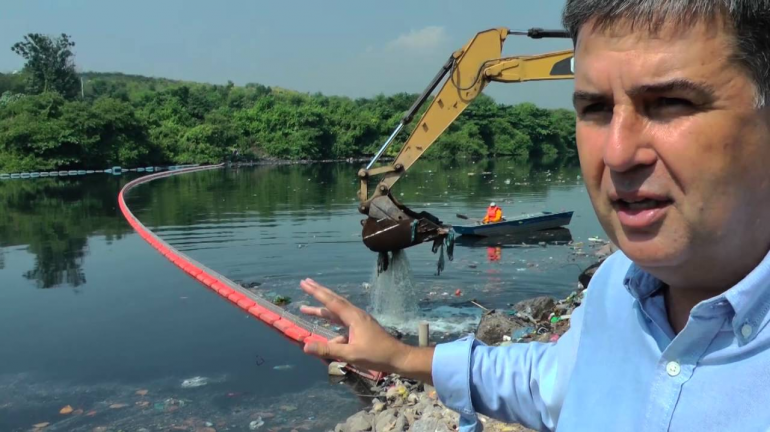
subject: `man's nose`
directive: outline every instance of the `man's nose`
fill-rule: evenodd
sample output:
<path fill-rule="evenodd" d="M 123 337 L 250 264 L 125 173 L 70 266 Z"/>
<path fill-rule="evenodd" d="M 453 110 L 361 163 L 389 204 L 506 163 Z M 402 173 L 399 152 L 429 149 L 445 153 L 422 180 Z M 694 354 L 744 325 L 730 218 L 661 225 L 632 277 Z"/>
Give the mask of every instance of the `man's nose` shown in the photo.
<path fill-rule="evenodd" d="M 611 170 L 617 172 L 626 172 L 640 166 L 646 166 L 654 164 L 658 158 L 651 145 L 650 136 L 643 118 L 632 108 L 618 105 L 615 108 L 604 147 L 604 163 Z"/>

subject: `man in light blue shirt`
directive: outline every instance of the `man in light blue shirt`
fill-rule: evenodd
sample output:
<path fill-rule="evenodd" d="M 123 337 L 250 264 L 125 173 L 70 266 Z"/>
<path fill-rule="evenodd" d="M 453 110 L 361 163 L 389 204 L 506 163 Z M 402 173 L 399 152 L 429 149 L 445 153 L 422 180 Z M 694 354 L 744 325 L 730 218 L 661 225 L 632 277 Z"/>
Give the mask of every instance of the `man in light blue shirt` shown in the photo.
<path fill-rule="evenodd" d="M 307 352 L 434 383 L 441 401 L 461 414 L 461 431 L 481 430 L 476 413 L 542 430 L 578 431 L 770 430 L 770 217 L 770 108 L 766 107 L 770 86 L 770 0 L 567 0 L 563 22 L 575 39 L 575 81 L 576 137 L 582 172 L 594 209 L 608 236 L 621 249 L 602 265 L 590 283 L 584 303 L 573 313 L 570 330 L 556 343 L 533 343 L 490 348 L 469 337 L 433 348 L 409 347 L 390 337 L 369 315 L 310 279 L 300 285 L 325 306 L 302 310 L 349 326 L 349 337 L 304 347 Z"/>

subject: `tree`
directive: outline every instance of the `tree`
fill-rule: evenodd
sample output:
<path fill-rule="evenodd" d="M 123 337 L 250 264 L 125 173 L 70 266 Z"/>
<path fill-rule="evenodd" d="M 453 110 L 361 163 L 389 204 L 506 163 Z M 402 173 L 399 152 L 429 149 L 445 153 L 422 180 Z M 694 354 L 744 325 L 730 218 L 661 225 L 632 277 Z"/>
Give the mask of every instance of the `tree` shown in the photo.
<path fill-rule="evenodd" d="M 61 119 L 63 108 L 66 103 L 60 95 L 53 93 L 46 93 L 39 95 L 27 96 L 0 107 L 0 172 L 14 172 L 58 169 L 71 166 L 78 163 L 79 147 L 76 136 L 72 134 L 66 122 Z"/>
<path fill-rule="evenodd" d="M 66 98 L 70 99 L 77 96 L 79 79 L 75 70 L 74 59 L 74 54 L 71 49 L 75 44 L 68 35 L 64 34 L 56 38 L 36 33 L 31 33 L 25 36 L 24 40 L 13 45 L 11 50 L 26 60 L 24 69 L 27 74 L 27 91 L 34 94 L 49 92 L 57 92 Z"/>

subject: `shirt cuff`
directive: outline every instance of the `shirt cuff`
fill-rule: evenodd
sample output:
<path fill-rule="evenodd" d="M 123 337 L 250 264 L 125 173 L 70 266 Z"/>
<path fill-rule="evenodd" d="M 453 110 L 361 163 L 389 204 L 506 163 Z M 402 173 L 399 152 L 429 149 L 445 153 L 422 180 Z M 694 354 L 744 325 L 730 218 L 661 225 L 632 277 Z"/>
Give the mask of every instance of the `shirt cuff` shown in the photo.
<path fill-rule="evenodd" d="M 474 348 L 478 343 L 471 334 L 456 341 L 437 345 L 434 352 L 432 364 L 432 373 L 433 383 L 440 401 L 448 408 L 460 414 L 460 431 L 464 432 L 481 431 L 481 427 L 472 404 L 470 380 L 471 356 Z"/>

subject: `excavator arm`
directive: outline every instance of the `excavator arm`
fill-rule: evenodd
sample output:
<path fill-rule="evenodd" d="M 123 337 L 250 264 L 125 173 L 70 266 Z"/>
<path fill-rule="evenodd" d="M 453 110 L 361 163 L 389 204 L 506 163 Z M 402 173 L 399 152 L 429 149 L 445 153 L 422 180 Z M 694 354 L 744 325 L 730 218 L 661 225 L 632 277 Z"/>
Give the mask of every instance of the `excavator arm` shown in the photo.
<path fill-rule="evenodd" d="M 382 253 L 395 251 L 430 241 L 437 245 L 447 236 L 449 229 L 436 217 L 426 212 L 416 213 L 397 201 L 391 193 L 393 186 L 482 91 L 492 81 L 508 83 L 532 81 L 573 79 L 573 51 L 569 50 L 530 56 L 501 57 L 504 42 L 509 35 L 526 35 L 533 38 L 556 37 L 569 37 L 566 31 L 533 29 L 526 32 L 515 32 L 502 28 L 480 32 L 461 49 L 453 53 L 427 88 L 404 116 L 398 126 L 365 169 L 360 170 L 359 211 L 369 217 L 362 221 L 364 244 L 373 251 Z M 372 167 L 424 104 L 443 80 L 443 85 L 391 164 L 376 168 Z M 369 185 L 371 178 L 382 176 L 370 195 Z"/>

